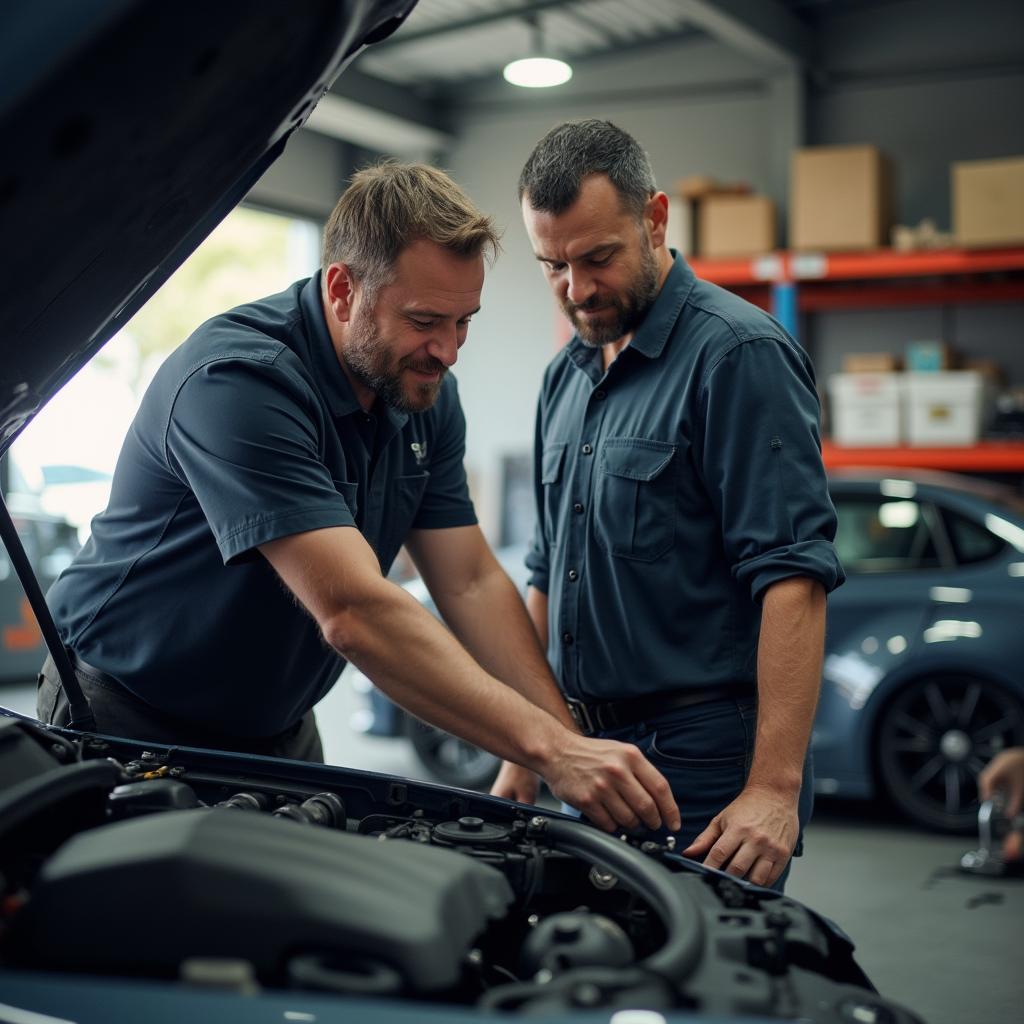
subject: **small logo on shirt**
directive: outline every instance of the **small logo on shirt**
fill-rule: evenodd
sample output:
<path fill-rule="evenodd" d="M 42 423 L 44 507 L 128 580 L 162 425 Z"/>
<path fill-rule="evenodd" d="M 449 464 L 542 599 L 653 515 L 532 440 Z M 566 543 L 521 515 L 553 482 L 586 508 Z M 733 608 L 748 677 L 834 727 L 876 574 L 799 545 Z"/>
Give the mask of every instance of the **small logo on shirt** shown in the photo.
<path fill-rule="evenodd" d="M 410 446 L 416 460 L 417 466 L 423 466 L 427 459 L 427 446 L 426 442 L 412 442 Z"/>

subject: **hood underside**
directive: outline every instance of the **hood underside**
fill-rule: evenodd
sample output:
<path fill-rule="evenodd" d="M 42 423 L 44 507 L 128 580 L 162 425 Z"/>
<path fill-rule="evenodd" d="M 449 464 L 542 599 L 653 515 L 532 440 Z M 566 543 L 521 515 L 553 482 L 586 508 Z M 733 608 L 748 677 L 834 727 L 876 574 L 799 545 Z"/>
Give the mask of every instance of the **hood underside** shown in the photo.
<path fill-rule="evenodd" d="M 0 224 L 5 252 L 0 308 L 0 455 L 41 406 L 121 327 L 239 201 L 279 153 L 345 63 L 365 43 L 384 38 L 400 24 L 416 0 L 306 0 L 299 6 L 271 0 L 165 3 L 148 0 L 110 0 L 104 3 L 57 0 L 49 3 L 12 5 L 4 10 L 0 47 L 0 141 L 5 155 L 0 171 Z"/>

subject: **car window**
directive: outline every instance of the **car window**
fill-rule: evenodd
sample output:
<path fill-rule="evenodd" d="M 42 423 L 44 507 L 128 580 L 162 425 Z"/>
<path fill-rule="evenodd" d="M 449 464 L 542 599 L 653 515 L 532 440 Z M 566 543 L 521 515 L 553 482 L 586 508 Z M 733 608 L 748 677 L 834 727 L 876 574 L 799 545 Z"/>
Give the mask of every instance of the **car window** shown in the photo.
<path fill-rule="evenodd" d="M 984 561 L 994 557 L 1006 549 L 1006 541 L 992 533 L 982 525 L 957 513 L 944 510 L 943 515 L 948 533 L 950 537 L 958 564 L 970 564 Z"/>
<path fill-rule="evenodd" d="M 905 571 L 939 567 L 941 563 L 924 506 L 915 501 L 902 499 L 890 500 L 866 496 L 834 499 L 838 522 L 835 546 L 841 562 L 848 573 L 877 573 Z"/>

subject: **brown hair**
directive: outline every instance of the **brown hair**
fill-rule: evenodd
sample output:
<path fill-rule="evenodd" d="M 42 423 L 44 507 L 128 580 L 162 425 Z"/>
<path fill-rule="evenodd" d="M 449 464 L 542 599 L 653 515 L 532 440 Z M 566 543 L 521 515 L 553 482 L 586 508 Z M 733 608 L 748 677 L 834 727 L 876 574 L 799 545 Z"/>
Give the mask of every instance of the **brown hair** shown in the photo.
<path fill-rule="evenodd" d="M 322 252 L 322 267 L 344 262 L 370 296 L 390 280 L 394 265 L 403 249 L 418 238 L 431 241 L 461 256 L 472 257 L 489 250 L 488 255 L 494 258 L 500 250 L 499 234 L 492 219 L 483 214 L 456 183 L 444 172 L 425 164 L 403 164 L 386 161 L 362 169 L 355 174 L 330 215 L 324 230 Z"/>

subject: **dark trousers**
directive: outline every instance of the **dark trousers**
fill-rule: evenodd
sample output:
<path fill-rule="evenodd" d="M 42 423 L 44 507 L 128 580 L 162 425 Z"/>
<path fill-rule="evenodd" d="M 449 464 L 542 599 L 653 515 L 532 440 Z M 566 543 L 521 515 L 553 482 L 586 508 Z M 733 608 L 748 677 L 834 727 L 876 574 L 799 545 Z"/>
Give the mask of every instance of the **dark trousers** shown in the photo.
<path fill-rule="evenodd" d="M 75 673 L 81 687 L 91 706 L 96 722 L 96 732 L 108 735 L 164 745 L 188 746 L 255 754 L 323 763 L 323 750 L 313 711 L 309 712 L 292 727 L 275 736 L 258 738 L 228 735 L 209 730 L 190 722 L 161 712 L 147 704 L 106 674 L 76 660 Z M 48 656 L 38 677 L 37 716 L 44 723 L 67 726 L 70 720 L 68 704 L 60 685 L 56 667 Z"/>
<path fill-rule="evenodd" d="M 683 827 L 675 834 L 677 851 L 683 851 L 707 826 L 713 817 L 739 795 L 745 785 L 753 757 L 758 703 L 752 698 L 721 699 L 667 712 L 649 720 L 600 733 L 602 738 L 633 743 L 666 778 L 679 808 Z M 803 832 L 813 810 L 813 768 L 809 753 L 805 763 L 798 806 L 799 834 L 794 857 L 803 853 Z M 772 888 L 782 892 L 790 870 L 791 861 Z M 662 842 L 669 834 L 665 829 L 649 835 Z"/>

